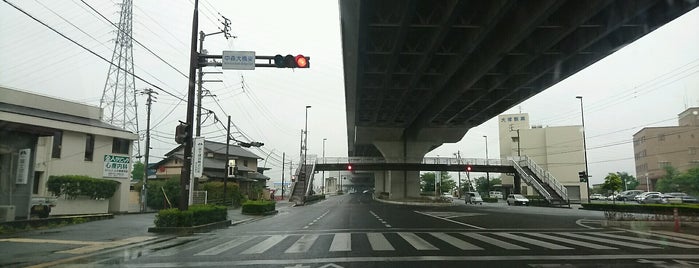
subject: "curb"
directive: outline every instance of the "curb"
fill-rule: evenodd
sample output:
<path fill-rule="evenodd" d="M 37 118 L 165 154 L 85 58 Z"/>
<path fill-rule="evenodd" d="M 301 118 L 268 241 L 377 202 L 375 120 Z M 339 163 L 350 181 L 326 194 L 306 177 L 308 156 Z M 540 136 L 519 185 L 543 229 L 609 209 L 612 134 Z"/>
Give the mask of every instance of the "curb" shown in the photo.
<path fill-rule="evenodd" d="M 674 221 L 624 221 L 606 220 L 602 220 L 602 227 L 620 227 L 632 229 L 642 229 L 650 227 L 667 227 L 671 228 L 674 227 Z M 679 227 L 688 227 L 699 228 L 699 222 L 681 222 Z"/>
<path fill-rule="evenodd" d="M 203 225 L 188 227 L 149 227 L 147 231 L 151 233 L 166 234 L 189 234 L 197 232 L 207 232 L 216 229 L 225 228 L 231 225 L 231 220 L 226 220 L 224 221 L 216 222 Z"/>
<path fill-rule="evenodd" d="M 452 206 L 456 205 L 452 202 L 453 203 L 429 203 L 417 202 L 397 201 L 392 201 L 388 200 L 380 199 L 373 197 L 374 200 L 380 202 L 384 203 L 401 205 L 418 206 L 428 206 L 445 207 Z"/>
<path fill-rule="evenodd" d="M 258 214 L 248 213 L 240 213 L 244 215 L 257 216 L 267 216 L 276 214 L 280 211 L 277 210 L 273 210 L 275 211 L 269 211 Z"/>

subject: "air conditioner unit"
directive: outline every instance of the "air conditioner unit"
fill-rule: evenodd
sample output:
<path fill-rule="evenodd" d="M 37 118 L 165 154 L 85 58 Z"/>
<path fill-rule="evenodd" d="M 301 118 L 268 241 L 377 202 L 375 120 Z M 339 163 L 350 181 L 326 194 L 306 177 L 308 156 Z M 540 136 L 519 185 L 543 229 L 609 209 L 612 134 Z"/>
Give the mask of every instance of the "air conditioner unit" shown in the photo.
<path fill-rule="evenodd" d="M 4 206 L 0 206 L 0 222 L 14 221 L 15 219 L 15 206 L 10 206 L 6 205 Z"/>

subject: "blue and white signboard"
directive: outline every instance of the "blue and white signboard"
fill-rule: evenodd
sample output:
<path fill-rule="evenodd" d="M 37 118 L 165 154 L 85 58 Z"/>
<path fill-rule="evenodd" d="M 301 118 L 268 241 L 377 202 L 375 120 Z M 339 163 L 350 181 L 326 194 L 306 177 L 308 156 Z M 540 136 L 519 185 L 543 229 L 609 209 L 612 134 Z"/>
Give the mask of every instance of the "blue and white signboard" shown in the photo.
<path fill-rule="evenodd" d="M 255 51 L 223 51 L 222 56 L 222 69 L 241 70 L 255 70 Z"/>
<path fill-rule="evenodd" d="M 116 178 L 129 178 L 129 173 L 130 157 L 128 156 L 108 155 L 104 155 L 104 160 L 103 177 Z"/>
<path fill-rule="evenodd" d="M 194 137 L 192 165 L 193 165 L 193 177 L 197 178 L 201 178 L 203 174 L 204 144 L 204 137 Z"/>
<path fill-rule="evenodd" d="M 17 166 L 16 180 L 15 184 L 28 184 L 29 167 L 30 161 L 31 149 L 20 149 L 19 152 Z"/>

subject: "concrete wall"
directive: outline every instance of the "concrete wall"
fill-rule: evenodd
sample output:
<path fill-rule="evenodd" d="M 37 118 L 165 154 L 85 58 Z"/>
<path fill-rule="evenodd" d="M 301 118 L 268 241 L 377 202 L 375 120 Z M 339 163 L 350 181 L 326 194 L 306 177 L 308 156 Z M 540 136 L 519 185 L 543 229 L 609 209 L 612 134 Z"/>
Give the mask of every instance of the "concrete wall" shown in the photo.
<path fill-rule="evenodd" d="M 37 136 L 24 133 L 0 131 L 0 205 L 7 206 L 15 206 L 15 217 L 18 219 L 27 219 L 29 215 L 29 206 L 34 176 L 34 166 Z M 20 149 L 31 149 L 30 154 L 30 160 L 27 180 L 26 184 L 16 184 L 18 164 L 18 153 Z"/>
<path fill-rule="evenodd" d="M 103 213 L 107 213 L 109 208 L 109 200 L 95 200 L 84 198 L 72 199 L 58 198 L 56 206 L 52 208 L 50 215 L 67 215 L 84 214 Z"/>

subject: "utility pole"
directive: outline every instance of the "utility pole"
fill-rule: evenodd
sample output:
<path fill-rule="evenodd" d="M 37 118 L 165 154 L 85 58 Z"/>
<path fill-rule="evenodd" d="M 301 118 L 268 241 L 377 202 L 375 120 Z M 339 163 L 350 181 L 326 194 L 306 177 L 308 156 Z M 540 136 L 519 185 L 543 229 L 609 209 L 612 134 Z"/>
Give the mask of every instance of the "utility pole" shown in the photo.
<path fill-rule="evenodd" d="M 282 165 L 282 176 L 281 193 L 281 198 L 282 200 L 284 199 L 285 177 L 285 152 L 283 152 Z"/>
<path fill-rule="evenodd" d="M 223 202 L 225 206 L 226 202 L 227 186 L 227 181 L 229 169 L 230 160 L 229 156 L 230 138 L 230 129 L 231 117 L 229 114 L 227 124 L 226 149 L 226 155 L 225 170 L 224 179 L 223 177 L 224 182 L 223 197 Z"/>
<path fill-rule="evenodd" d="M 151 107 L 154 97 L 152 94 L 158 94 L 158 93 L 149 88 L 144 90 L 141 94 L 147 94 L 148 98 L 146 103 L 147 109 L 147 121 L 145 143 L 144 171 L 143 183 L 142 190 L 142 199 L 141 212 L 146 211 L 147 207 L 147 190 L 148 170 L 149 160 L 150 138 L 150 127 Z"/>
<path fill-rule="evenodd" d="M 458 177 L 458 194 L 457 198 L 461 196 L 463 191 L 462 192 L 461 183 L 461 172 L 459 168 Z M 457 157 L 457 161 L 460 167 L 461 163 L 460 151 L 456 151 L 458 152 L 454 155 Z"/>
<path fill-rule="evenodd" d="M 198 16 L 198 0 L 195 0 L 194 7 L 191 39 L 190 64 L 188 90 L 187 117 L 185 129 L 184 148 L 184 162 L 181 170 L 180 179 L 180 191 L 179 210 L 183 211 L 187 210 L 189 206 L 187 198 L 189 190 L 189 183 L 191 179 L 192 152 L 193 144 L 194 107 L 195 99 L 195 84 L 196 72 L 199 56 L 197 52 L 197 44 Z"/>
<path fill-rule="evenodd" d="M 198 86 L 197 93 L 197 117 L 196 132 L 196 136 L 200 136 L 201 130 L 201 116 L 203 93 L 203 82 L 222 82 L 222 80 L 218 80 L 204 81 L 203 78 L 204 73 L 203 70 L 204 65 L 200 63 L 198 67 L 197 86 Z M 222 16 L 223 20 L 221 23 L 223 24 L 223 28 L 218 32 L 206 34 L 202 31 L 199 32 L 199 55 L 202 56 L 207 54 L 203 48 L 204 41 L 206 36 L 214 35 L 219 34 L 224 34 L 224 37 L 227 39 L 231 37 L 236 39 L 236 36 L 230 36 L 230 20 Z M 205 61 L 205 58 L 201 57 L 199 59 Z"/>

